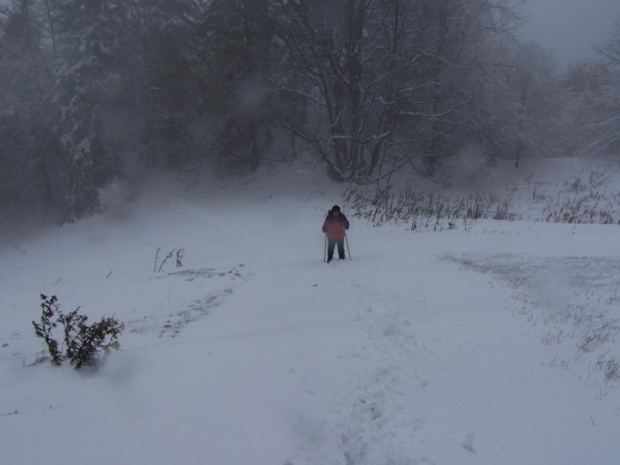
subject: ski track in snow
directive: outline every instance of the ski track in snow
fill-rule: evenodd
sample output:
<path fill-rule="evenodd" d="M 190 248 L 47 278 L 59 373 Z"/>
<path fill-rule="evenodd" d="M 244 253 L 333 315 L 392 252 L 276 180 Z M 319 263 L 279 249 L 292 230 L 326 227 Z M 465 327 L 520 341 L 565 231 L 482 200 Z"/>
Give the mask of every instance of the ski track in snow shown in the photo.
<path fill-rule="evenodd" d="M 289 464 L 343 464 L 347 465 L 396 464 L 487 463 L 479 454 L 504 457 L 505 463 L 519 463 L 510 453 L 521 443 L 534 444 L 539 436 L 536 430 L 519 434 L 538 421 L 537 412 L 522 398 L 524 415 L 504 431 L 497 432 L 506 405 L 513 400 L 509 392 L 535 370 L 551 370 L 558 362 L 535 358 L 540 345 L 549 345 L 549 334 L 563 333 L 556 325 L 568 321 L 567 308 L 585 309 L 576 299 L 577 295 L 588 297 L 592 287 L 598 290 L 582 319 L 572 315 L 581 324 L 597 308 L 597 318 L 603 318 L 602 299 L 611 309 L 617 300 L 617 281 L 609 276 L 619 263 L 614 259 L 578 258 L 529 260 L 510 255 L 438 254 L 423 251 L 425 239 L 404 254 L 380 244 L 393 259 L 392 265 L 403 270 L 401 280 L 381 280 L 381 269 L 369 273 L 368 266 L 373 266 L 362 254 L 352 261 L 334 262 L 329 267 L 330 278 L 341 283 L 343 299 L 356 302 L 358 329 L 364 333 L 362 346 L 354 350 L 364 361 L 362 370 L 348 389 L 336 395 L 323 423 L 321 435 L 330 438 L 320 447 L 314 446 L 290 459 Z M 515 363 L 513 376 L 494 387 L 480 386 L 466 374 L 475 372 L 477 357 L 488 352 L 499 352 L 484 369 L 502 374 L 511 351 L 529 351 L 522 346 L 504 346 L 503 338 L 520 340 L 532 349 L 532 358 L 519 365 Z M 468 423 L 467 411 L 483 407 L 491 411 L 489 424 Z M 486 320 L 490 329 L 488 339 L 472 340 L 469 335 L 481 332 L 475 325 Z M 617 334 L 617 310 L 610 310 L 610 345 Z M 454 290 L 439 289 L 432 284 L 443 281 L 465 283 Z M 614 386 L 604 381 L 599 373 L 594 385 L 605 393 Z M 581 385 L 584 375 L 579 374 L 590 369 L 582 363 L 573 377 Z M 542 289 L 554 288 L 561 280 L 563 285 L 555 288 L 562 296 L 541 294 Z M 429 410 L 426 405 L 446 404 L 445 412 Z M 502 393 L 486 398 L 485 389 L 496 389 Z M 552 405 L 545 414 L 551 414 L 562 405 Z M 466 393 L 478 392 L 470 398 L 461 394 L 464 384 Z M 510 235 L 500 227 L 492 234 Z M 445 422 L 450 423 L 449 434 L 445 437 Z M 476 309 L 476 313 L 462 312 L 465 308 Z M 549 302 L 554 302 L 555 308 L 548 309 Z M 449 233 L 453 238 L 461 233 Z"/>
<path fill-rule="evenodd" d="M 331 264 L 330 277 L 342 285 L 345 300 L 356 302 L 358 327 L 364 334 L 364 345 L 356 349 L 356 355 L 364 360 L 364 369 L 357 377 L 350 388 L 337 396 L 327 414 L 329 419 L 325 421 L 323 435 L 330 439 L 322 450 L 314 447 L 302 455 L 290 460 L 290 464 L 374 464 L 378 463 L 401 464 L 432 464 L 436 462 L 419 451 L 424 443 L 433 441 L 423 430 L 432 412 L 427 411 L 421 401 L 421 393 L 434 388 L 433 372 L 451 369 L 454 363 L 448 349 L 445 353 L 441 348 L 446 342 L 436 327 L 438 318 L 442 325 L 449 323 L 458 328 L 467 324 L 468 316 L 450 312 L 442 312 L 443 298 L 438 304 L 427 294 L 428 284 L 442 277 L 426 273 L 420 263 L 426 260 L 438 260 L 431 254 L 413 259 L 401 255 L 403 263 L 396 264 L 404 269 L 402 281 L 392 282 L 381 279 L 381 270 L 375 272 L 376 281 L 366 278 L 368 262 L 364 263 L 364 257 L 341 263 L 337 261 Z M 452 447 L 459 453 L 471 454 L 475 452 L 473 434 L 467 431 L 454 432 Z M 466 299 L 474 297 L 467 295 L 459 297 Z M 451 349 L 454 342 L 446 344 Z"/>

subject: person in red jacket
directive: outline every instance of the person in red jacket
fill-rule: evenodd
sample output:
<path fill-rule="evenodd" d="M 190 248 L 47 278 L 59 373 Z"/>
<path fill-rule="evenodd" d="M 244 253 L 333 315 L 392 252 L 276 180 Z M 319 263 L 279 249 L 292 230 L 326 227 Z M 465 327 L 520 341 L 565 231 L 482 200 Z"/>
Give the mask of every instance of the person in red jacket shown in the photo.
<path fill-rule="evenodd" d="M 338 205 L 334 205 L 328 213 L 321 230 L 327 235 L 328 242 L 327 255 L 327 263 L 331 262 L 334 253 L 334 249 L 337 244 L 338 250 L 339 259 L 345 259 L 344 240 L 346 235 L 345 231 L 349 229 L 350 224 L 345 215 L 341 213 L 341 209 Z"/>

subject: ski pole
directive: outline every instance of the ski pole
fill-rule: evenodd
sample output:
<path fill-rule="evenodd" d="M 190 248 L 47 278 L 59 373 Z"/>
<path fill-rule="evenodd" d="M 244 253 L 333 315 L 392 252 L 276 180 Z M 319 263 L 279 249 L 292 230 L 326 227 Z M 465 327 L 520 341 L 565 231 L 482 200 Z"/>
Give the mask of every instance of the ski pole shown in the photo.
<path fill-rule="evenodd" d="M 325 236 L 324 245 L 324 262 L 326 262 L 327 246 L 327 236 L 325 233 L 324 238 Z"/>
<path fill-rule="evenodd" d="M 352 258 L 349 247 L 348 238 L 349 237 L 345 236 L 345 242 L 346 244 L 349 257 L 350 260 L 352 260 Z"/>

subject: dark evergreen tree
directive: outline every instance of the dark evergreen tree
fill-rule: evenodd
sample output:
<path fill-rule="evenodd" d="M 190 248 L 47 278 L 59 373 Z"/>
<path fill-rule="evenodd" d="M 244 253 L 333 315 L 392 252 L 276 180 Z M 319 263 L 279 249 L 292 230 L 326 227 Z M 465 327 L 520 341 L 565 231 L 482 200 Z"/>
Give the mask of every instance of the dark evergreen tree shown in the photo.
<path fill-rule="evenodd" d="M 215 142 L 227 164 L 247 167 L 252 171 L 257 169 L 262 158 L 271 145 L 273 125 L 270 109 L 273 91 L 265 77 L 270 68 L 270 51 L 274 38 L 274 28 L 269 13 L 268 0 L 213 0 L 208 5 L 201 28 L 204 58 L 201 68 L 207 87 L 207 97 L 210 103 L 209 110 L 215 120 Z"/>
<path fill-rule="evenodd" d="M 204 126 L 204 119 L 206 102 L 203 78 L 197 70 L 199 61 L 203 59 L 199 44 L 198 25 L 203 14 L 203 2 L 188 0 L 139 0 L 132 17 L 133 26 L 132 39 L 135 54 L 133 64 L 136 68 L 135 87 L 132 93 L 134 107 L 140 127 L 134 140 L 140 143 L 136 150 L 149 165 L 163 164 L 176 170 L 191 162 L 197 156 L 204 152 L 204 133 L 208 130 Z"/>
<path fill-rule="evenodd" d="M 59 194 L 57 187 L 59 146 L 51 128 L 55 119 L 55 112 L 49 101 L 51 82 L 47 68 L 50 56 L 43 45 L 45 40 L 45 29 L 37 9 L 37 2 L 33 0 L 14 0 L 11 5 L 4 8 L 0 28 L 0 104 L 0 198 L 4 208 L 16 211 L 42 207 L 47 208 L 58 206 Z"/>
<path fill-rule="evenodd" d="M 51 5 L 52 19 L 56 35 L 56 58 L 52 67 L 55 87 L 54 102 L 61 111 L 58 129 L 63 145 L 67 169 L 65 181 L 64 215 L 67 221 L 72 221 L 76 218 L 100 211 L 99 189 L 114 177 L 121 173 L 119 158 L 103 142 L 103 125 L 102 114 L 103 106 L 111 99 L 115 98 L 115 90 L 123 78 L 124 49 L 130 40 L 130 23 L 126 2 L 119 0 L 104 1 L 98 0 L 53 0 Z"/>

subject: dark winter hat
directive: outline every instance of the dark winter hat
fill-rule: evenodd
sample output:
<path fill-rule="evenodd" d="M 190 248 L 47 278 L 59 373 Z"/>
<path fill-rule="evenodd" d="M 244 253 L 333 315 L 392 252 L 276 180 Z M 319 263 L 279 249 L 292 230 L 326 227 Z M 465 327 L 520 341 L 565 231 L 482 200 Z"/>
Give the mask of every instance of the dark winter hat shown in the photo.
<path fill-rule="evenodd" d="M 334 205 L 331 210 L 333 211 L 331 212 L 336 211 L 340 212 L 341 210 L 339 206 L 338 205 Z"/>

